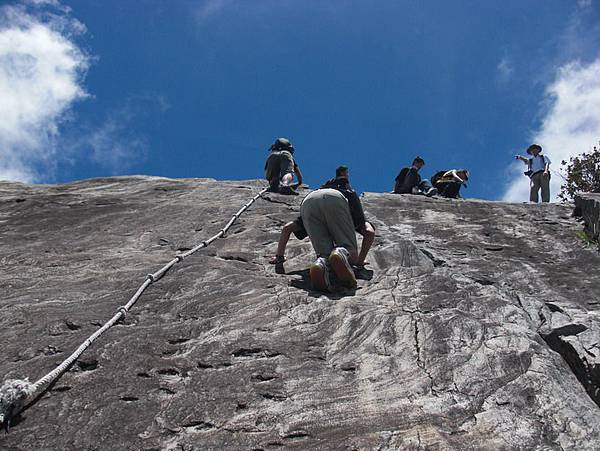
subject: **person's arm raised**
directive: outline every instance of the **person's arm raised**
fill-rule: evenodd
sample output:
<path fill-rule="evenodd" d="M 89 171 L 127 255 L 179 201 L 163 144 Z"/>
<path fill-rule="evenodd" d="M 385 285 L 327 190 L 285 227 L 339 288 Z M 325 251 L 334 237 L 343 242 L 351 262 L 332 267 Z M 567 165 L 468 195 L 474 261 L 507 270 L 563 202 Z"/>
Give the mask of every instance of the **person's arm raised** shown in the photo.
<path fill-rule="evenodd" d="M 528 163 L 529 159 L 525 157 L 520 155 L 516 155 L 515 158 L 516 159 L 521 161 L 526 164 Z"/>

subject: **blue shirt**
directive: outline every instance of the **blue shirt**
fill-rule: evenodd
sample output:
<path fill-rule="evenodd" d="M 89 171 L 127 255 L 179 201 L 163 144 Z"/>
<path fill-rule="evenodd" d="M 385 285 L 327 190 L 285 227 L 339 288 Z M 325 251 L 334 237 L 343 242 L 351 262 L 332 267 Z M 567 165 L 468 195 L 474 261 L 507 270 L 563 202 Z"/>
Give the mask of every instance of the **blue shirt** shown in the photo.
<path fill-rule="evenodd" d="M 539 172 L 544 170 L 546 164 L 550 165 L 551 161 L 547 156 L 539 154 L 537 157 L 533 157 L 529 159 L 530 169 L 533 173 Z"/>

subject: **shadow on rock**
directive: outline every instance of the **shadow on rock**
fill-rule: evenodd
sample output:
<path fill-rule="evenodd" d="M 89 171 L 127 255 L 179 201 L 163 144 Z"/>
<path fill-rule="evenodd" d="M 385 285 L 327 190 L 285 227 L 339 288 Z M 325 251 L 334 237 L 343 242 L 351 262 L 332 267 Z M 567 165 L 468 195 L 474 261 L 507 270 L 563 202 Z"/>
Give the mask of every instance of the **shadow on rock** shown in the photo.
<path fill-rule="evenodd" d="M 275 266 L 275 272 L 278 274 L 285 274 L 285 272 L 284 263 L 282 262 L 280 263 L 276 263 Z"/>
<path fill-rule="evenodd" d="M 364 268 L 356 269 L 355 272 L 355 276 L 357 279 L 369 281 L 372 280 L 375 271 L 367 269 L 363 267 Z"/>
<path fill-rule="evenodd" d="M 350 289 L 340 286 L 335 279 L 332 273 L 332 292 L 320 292 L 322 291 L 313 290 L 308 268 L 303 270 L 299 270 L 286 273 L 289 275 L 298 275 L 302 278 L 296 278 L 290 281 L 290 285 L 308 292 L 310 297 L 317 298 L 324 295 L 330 299 L 335 300 L 350 296 L 355 296 L 357 289 Z"/>

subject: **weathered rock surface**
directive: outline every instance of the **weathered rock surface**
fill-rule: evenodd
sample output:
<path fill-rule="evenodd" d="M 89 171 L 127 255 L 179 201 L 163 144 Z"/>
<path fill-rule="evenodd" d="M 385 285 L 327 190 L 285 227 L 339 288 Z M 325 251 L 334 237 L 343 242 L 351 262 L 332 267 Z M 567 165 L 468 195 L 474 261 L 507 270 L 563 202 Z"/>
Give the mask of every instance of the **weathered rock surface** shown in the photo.
<path fill-rule="evenodd" d="M 566 206 L 444 200 L 404 195 L 368 194 L 362 199 L 367 214 L 379 233 L 357 291 L 326 296 L 310 290 L 306 269 L 314 256 L 309 242 L 290 241 L 285 275 L 276 274 L 266 259 L 274 253 L 281 226 L 297 214 L 302 199 L 269 194 L 244 214 L 227 236 L 182 262 L 149 289 L 123 322 L 107 332 L 46 394 L 21 415 L 10 434 L 0 437 L 0 448 L 13 450 L 48 449 L 265 449 L 600 449 L 599 383 L 600 325 L 599 255 L 575 235 L 582 228 Z M 125 303 L 145 278 L 181 250 L 188 249 L 216 233 L 245 201 L 258 192 L 262 182 L 223 182 L 140 177 L 89 180 L 60 186 L 30 186 L 0 182 L 0 337 L 2 345 L 0 378 L 39 377 L 53 368 Z"/>
<path fill-rule="evenodd" d="M 588 193 L 581 193 L 575 196 L 575 201 L 577 212 L 583 219 L 585 223 L 585 228 L 586 232 L 591 239 L 598 240 L 600 237 L 600 194 Z"/>

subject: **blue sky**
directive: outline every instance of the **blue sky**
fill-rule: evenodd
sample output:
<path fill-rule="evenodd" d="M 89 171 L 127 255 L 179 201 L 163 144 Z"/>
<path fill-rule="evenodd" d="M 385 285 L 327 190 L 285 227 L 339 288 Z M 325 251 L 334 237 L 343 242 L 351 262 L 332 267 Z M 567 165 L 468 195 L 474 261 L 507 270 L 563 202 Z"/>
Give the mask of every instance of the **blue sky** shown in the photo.
<path fill-rule="evenodd" d="M 444 168 L 467 167 L 473 176 L 465 195 L 473 198 L 519 200 L 526 191 L 526 180 L 513 162 L 513 154 L 539 139 L 557 168 L 561 159 L 588 149 L 600 139 L 600 84 L 600 1 L 590 0 L 480 2 L 476 1 L 319 1 L 259 0 L 149 1 L 82 1 L 30 0 L 26 2 L 5 2 L 0 15 L 0 93 L 10 100 L 10 124 L 0 128 L 0 178 L 54 183 L 107 175 L 144 174 L 171 177 L 213 177 L 219 179 L 260 179 L 269 144 L 279 135 L 291 138 L 307 183 L 314 186 L 329 178 L 338 164 L 349 164 L 353 183 L 358 191 L 390 191 L 396 173 L 417 154 L 425 158 L 424 176 Z M 56 54 L 49 60 L 48 49 Z"/>

